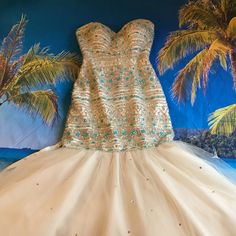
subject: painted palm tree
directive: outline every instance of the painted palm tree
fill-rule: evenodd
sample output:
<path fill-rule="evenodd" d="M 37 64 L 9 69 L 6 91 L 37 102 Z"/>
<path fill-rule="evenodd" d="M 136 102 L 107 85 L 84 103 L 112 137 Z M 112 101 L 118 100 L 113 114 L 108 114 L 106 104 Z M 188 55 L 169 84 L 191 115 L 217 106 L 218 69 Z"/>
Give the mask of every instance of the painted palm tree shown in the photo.
<path fill-rule="evenodd" d="M 189 94 L 191 97 L 191 103 L 194 104 L 197 89 L 201 87 L 205 93 L 207 86 L 209 73 L 213 65 L 220 64 L 226 71 L 227 67 L 231 67 L 232 76 L 234 83 L 234 88 L 236 88 L 236 0 L 197 0 L 195 1 L 190 1 L 181 8 L 179 12 L 179 30 L 174 32 L 169 35 L 164 46 L 160 51 L 158 56 L 159 66 L 159 72 L 162 74 L 167 70 L 171 68 L 182 59 L 187 57 L 191 57 L 187 64 L 180 70 L 176 77 L 172 87 L 172 95 L 180 101 L 183 101 Z M 212 113 L 209 118 L 209 124 L 212 133 L 231 134 L 236 128 L 236 103 L 235 104 L 219 109 Z M 188 89 L 190 85 L 190 91 Z"/>
<path fill-rule="evenodd" d="M 7 37 L 3 40 L 0 51 L 0 106 L 7 102 L 15 104 L 17 107 L 22 108 L 28 113 L 34 117 L 37 115 L 41 116 L 42 120 L 46 124 L 52 125 L 55 120 L 58 116 L 58 112 L 57 97 L 51 88 L 47 89 L 38 89 L 44 87 L 50 87 L 60 80 L 75 80 L 80 63 L 80 60 L 77 55 L 71 53 L 63 52 L 57 55 L 50 54 L 47 47 L 40 49 L 39 43 L 30 48 L 26 54 L 19 56 L 21 54 L 23 46 L 23 40 L 25 28 L 27 21 L 24 15 L 21 19 L 17 24 L 13 26 Z"/>

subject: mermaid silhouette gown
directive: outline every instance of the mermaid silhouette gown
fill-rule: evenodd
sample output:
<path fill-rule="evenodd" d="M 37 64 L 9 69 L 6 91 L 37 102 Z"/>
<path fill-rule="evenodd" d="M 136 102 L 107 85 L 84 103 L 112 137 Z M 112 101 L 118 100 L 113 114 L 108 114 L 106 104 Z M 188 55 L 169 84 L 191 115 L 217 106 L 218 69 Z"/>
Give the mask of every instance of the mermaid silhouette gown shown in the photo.
<path fill-rule="evenodd" d="M 127 235 L 140 236 L 236 236 L 236 186 L 204 158 L 212 159 L 207 152 L 180 142 L 173 141 L 173 133 L 167 105 L 161 86 L 149 61 L 149 55 L 154 33 L 153 23 L 148 20 L 138 19 L 127 23 L 117 34 L 101 23 L 92 22 L 78 29 L 77 35 L 83 56 L 83 62 L 79 76 L 74 85 L 71 104 L 61 142 L 54 146 L 47 147 L 11 165 L 0 173 L 0 235 L 11 236 L 121 236 Z"/>

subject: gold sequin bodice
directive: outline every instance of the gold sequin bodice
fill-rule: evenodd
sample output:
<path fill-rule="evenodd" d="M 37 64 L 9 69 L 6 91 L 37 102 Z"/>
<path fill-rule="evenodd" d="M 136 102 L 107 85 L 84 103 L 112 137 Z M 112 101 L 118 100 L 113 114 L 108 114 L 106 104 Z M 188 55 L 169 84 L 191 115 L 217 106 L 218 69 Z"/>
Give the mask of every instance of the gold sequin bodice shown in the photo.
<path fill-rule="evenodd" d="M 154 36 L 154 24 L 148 20 L 138 19 L 127 23 L 117 34 L 103 24 L 96 22 L 89 23 L 81 27 L 76 31 L 77 37 L 83 56 L 83 63 L 78 78 L 74 84 L 72 95 L 72 102 L 69 111 L 62 140 L 63 147 L 97 149 L 107 151 L 119 151 L 154 147 L 163 142 L 170 141 L 173 139 L 173 132 L 165 97 L 160 84 L 149 60 L 149 56 Z"/>

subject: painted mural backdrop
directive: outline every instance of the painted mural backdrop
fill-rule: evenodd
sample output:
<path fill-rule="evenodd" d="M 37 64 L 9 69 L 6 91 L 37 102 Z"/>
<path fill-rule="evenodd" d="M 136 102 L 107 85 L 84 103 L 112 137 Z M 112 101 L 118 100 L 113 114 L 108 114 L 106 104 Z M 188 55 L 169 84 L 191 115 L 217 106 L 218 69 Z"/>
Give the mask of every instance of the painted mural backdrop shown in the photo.
<path fill-rule="evenodd" d="M 65 50 L 71 55 L 76 55 L 80 54 L 79 48 L 76 40 L 75 33 L 76 29 L 84 24 L 93 21 L 101 22 L 107 25 L 115 31 L 118 31 L 124 24 L 133 19 L 140 18 L 145 18 L 151 20 L 155 25 L 155 36 L 150 59 L 157 73 L 166 96 L 170 111 L 173 126 L 176 132 L 176 139 L 181 139 L 202 147 L 209 151 L 216 150 L 219 155 L 231 157 L 236 156 L 234 148 L 236 144 L 235 134 L 233 133 L 229 136 L 218 134 L 211 134 L 209 131 L 208 118 L 211 113 L 220 108 L 236 103 L 235 91 L 233 89 L 233 82 L 230 67 L 226 71 L 217 65 L 212 68 L 208 75 L 208 85 L 204 95 L 203 91 L 199 89 L 196 91 L 194 104 L 191 104 L 191 98 L 184 103 L 179 103 L 177 99 L 173 99 L 171 89 L 176 77 L 178 73 L 189 61 L 188 57 L 175 64 L 174 68 L 166 71 L 166 73 L 160 75 L 157 69 L 157 55 L 166 42 L 167 38 L 170 33 L 179 29 L 178 15 L 178 11 L 186 2 L 182 0 L 173 0 L 157 1 L 153 0 L 141 1 L 127 1 L 123 0 L 119 1 L 93 0 L 86 1 L 68 0 L 34 1 L 26 0 L 22 1 L 10 0 L 2 0 L 0 10 L 0 39 L 3 40 L 11 29 L 21 19 L 22 13 L 28 19 L 27 26 L 25 29 L 21 52 L 19 52 L 18 56 L 26 55 L 34 44 L 40 43 L 42 48 L 50 46 L 50 51 L 54 56 L 59 54 Z M 13 103 L 5 103 L 0 106 L 0 147 L 9 148 L 28 148 L 37 150 L 49 145 L 56 143 L 61 137 L 66 116 L 70 102 L 73 80 L 63 79 L 65 80 L 55 79 L 55 83 L 53 83 L 49 86 L 57 98 L 58 117 L 54 121 L 53 126 L 46 125 L 42 120 L 42 116 L 38 115 L 33 117 L 20 109 Z M 53 78 L 61 78 L 57 76 Z"/>

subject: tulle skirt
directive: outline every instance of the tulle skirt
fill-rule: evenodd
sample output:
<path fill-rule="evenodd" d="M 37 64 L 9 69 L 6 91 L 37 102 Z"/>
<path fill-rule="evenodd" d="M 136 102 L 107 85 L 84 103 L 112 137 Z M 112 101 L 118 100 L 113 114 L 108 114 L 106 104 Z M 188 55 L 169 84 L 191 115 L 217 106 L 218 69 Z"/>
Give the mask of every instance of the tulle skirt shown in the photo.
<path fill-rule="evenodd" d="M 174 141 L 168 143 L 164 143 L 155 148 L 122 152 L 107 152 L 95 150 L 65 148 L 57 146 L 48 147 L 25 158 L 9 166 L 0 173 L 0 235 L 7 236 L 130 236 L 236 236 L 236 178 L 232 168 L 220 159 L 200 149 L 181 142 Z M 230 180 L 225 174 L 230 172 Z"/>

